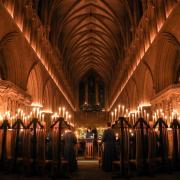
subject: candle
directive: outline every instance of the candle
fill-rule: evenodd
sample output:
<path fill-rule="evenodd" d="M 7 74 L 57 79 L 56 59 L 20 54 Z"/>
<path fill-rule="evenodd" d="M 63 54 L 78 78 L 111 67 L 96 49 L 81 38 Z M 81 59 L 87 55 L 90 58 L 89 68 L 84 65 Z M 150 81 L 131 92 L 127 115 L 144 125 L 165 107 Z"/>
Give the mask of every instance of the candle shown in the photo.
<path fill-rule="evenodd" d="M 111 112 L 112 120 L 112 124 L 113 122 L 113 120 L 114 112 Z"/>
<path fill-rule="evenodd" d="M 162 119 L 163 117 L 163 111 L 164 110 L 160 109 L 160 115 Z"/>
<path fill-rule="evenodd" d="M 117 109 L 113 110 L 115 111 L 114 116 L 115 114 L 115 121 L 117 117 L 116 118 L 117 113 L 116 115 L 117 111 Z"/>
<path fill-rule="evenodd" d="M 26 125 L 29 123 L 30 119 L 30 114 L 29 116 L 28 114 L 27 119 Z"/>
<path fill-rule="evenodd" d="M 69 122 L 71 122 L 71 115 L 69 113 L 68 119 L 69 117 Z"/>
<path fill-rule="evenodd" d="M 63 106 L 63 113 L 62 117 L 66 116 L 65 115 L 65 108 Z"/>
<path fill-rule="evenodd" d="M 149 113 L 147 113 L 147 120 L 149 123 Z"/>
<path fill-rule="evenodd" d="M 146 118 L 147 121 L 147 114 L 145 109 L 143 114 L 144 118 Z"/>
<path fill-rule="evenodd" d="M 133 126 L 135 123 L 135 121 L 134 114 L 132 114 L 132 120 Z"/>
<path fill-rule="evenodd" d="M 126 109 L 126 116 L 128 116 L 128 109 Z"/>
<path fill-rule="evenodd" d="M 120 111 L 121 105 L 118 105 L 118 116 L 120 116 Z"/>
<path fill-rule="evenodd" d="M 59 107 L 59 115 L 61 118 L 61 107 Z"/>
<path fill-rule="evenodd" d="M 36 109 L 37 108 L 33 108 L 33 114 L 32 112 L 33 117 L 35 117 Z"/>
<path fill-rule="evenodd" d="M 157 118 L 159 118 L 159 110 L 157 108 Z"/>

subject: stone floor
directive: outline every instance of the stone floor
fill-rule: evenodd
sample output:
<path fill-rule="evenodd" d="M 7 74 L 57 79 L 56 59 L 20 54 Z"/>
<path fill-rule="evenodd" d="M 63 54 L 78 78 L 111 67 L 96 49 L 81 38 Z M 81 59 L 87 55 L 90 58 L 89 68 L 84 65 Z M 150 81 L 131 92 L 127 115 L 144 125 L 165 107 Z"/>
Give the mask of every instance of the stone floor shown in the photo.
<path fill-rule="evenodd" d="M 102 171 L 98 166 L 98 161 L 92 161 L 85 160 L 81 161 L 78 161 L 78 167 L 79 167 L 78 171 L 72 174 L 70 179 L 75 180 L 110 180 L 117 174 L 111 173 L 107 173 Z M 151 177 L 144 176 L 138 177 L 132 177 L 128 179 L 137 180 L 176 180 L 180 180 L 180 172 L 175 172 L 171 174 L 164 174 L 158 175 Z M 39 180 L 41 179 L 45 180 L 49 180 L 52 178 L 46 177 L 27 177 L 16 175 L 13 176 L 9 175 L 4 175 L 0 174 L 0 180 Z"/>

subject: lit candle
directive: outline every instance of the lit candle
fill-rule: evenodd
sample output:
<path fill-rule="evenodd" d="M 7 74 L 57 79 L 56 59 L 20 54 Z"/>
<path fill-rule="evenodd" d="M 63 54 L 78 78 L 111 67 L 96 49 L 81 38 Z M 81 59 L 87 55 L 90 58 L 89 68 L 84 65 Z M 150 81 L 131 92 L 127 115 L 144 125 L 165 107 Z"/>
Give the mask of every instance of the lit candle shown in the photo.
<path fill-rule="evenodd" d="M 149 123 L 149 113 L 147 113 L 147 120 Z"/>
<path fill-rule="evenodd" d="M 68 118 L 69 116 L 69 122 L 71 122 L 71 115 L 69 114 Z"/>
<path fill-rule="evenodd" d="M 59 115 L 61 118 L 61 107 L 59 107 Z"/>
<path fill-rule="evenodd" d="M 132 120 L 133 126 L 135 123 L 135 116 L 136 115 L 132 114 Z"/>
<path fill-rule="evenodd" d="M 37 111 L 36 118 L 39 118 L 40 113 L 39 112 L 39 108 L 37 108 Z"/>
<path fill-rule="evenodd" d="M 114 110 L 115 114 L 114 112 L 115 117 L 115 121 L 117 117 L 116 118 L 117 114 L 117 109 Z"/>
<path fill-rule="evenodd" d="M 159 118 L 159 110 L 157 108 L 157 118 Z"/>
<path fill-rule="evenodd" d="M 113 120 L 114 112 L 111 112 L 112 120 L 112 124 L 113 122 Z"/>
<path fill-rule="evenodd" d="M 163 111 L 164 110 L 160 109 L 160 116 L 162 119 L 163 115 Z"/>
<path fill-rule="evenodd" d="M 33 108 L 33 115 L 32 113 L 33 117 L 35 117 L 36 109 L 37 108 Z"/>
<path fill-rule="evenodd" d="M 30 119 L 30 114 L 29 116 L 28 114 L 27 119 L 26 125 L 29 123 Z"/>
<path fill-rule="evenodd" d="M 128 109 L 126 109 L 126 115 L 128 118 Z"/>
<path fill-rule="evenodd" d="M 17 117 L 20 118 L 21 118 L 20 115 L 21 110 L 19 108 L 18 111 Z"/>
<path fill-rule="evenodd" d="M 66 116 L 65 115 L 65 108 L 63 106 L 63 113 L 62 117 Z"/>
<path fill-rule="evenodd" d="M 144 118 L 148 119 L 147 118 L 147 114 L 145 109 L 143 114 Z"/>

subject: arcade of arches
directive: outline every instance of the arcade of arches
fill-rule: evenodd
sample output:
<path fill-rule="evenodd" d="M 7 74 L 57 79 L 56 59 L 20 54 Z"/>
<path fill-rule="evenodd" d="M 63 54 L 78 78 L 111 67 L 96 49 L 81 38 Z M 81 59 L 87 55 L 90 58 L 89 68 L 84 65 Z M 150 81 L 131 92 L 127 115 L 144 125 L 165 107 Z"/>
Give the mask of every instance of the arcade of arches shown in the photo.
<path fill-rule="evenodd" d="M 59 116 L 63 116 L 68 124 L 76 129 L 76 136 L 83 137 L 87 127 L 96 128 L 101 134 L 106 126 L 106 122 L 110 120 L 113 125 L 120 116 L 124 116 L 132 126 L 141 115 L 151 125 L 161 116 L 169 127 L 174 118 L 180 122 L 180 28 L 180 0 L 174 0 L 23 0 L 0 0 L 0 127 L 4 119 L 8 119 L 11 125 L 16 121 L 17 117 L 22 118 L 26 125 L 34 115 L 41 119 L 42 123 L 51 125 Z M 180 151 L 180 139 L 179 141 L 179 153 Z"/>

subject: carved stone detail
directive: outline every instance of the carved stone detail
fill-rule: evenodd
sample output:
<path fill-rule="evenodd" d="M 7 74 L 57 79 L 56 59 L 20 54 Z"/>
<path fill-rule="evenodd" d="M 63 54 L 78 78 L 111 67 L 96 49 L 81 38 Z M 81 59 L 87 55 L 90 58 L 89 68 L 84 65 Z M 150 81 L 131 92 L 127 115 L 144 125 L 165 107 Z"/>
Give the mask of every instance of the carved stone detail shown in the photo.
<path fill-rule="evenodd" d="M 8 110 L 12 111 L 21 106 L 21 107 L 25 107 L 30 105 L 31 103 L 31 96 L 27 94 L 24 90 L 21 89 L 13 83 L 9 81 L 1 80 L 0 81 L 0 113 L 2 113 Z"/>
<path fill-rule="evenodd" d="M 171 85 L 166 88 L 157 94 L 155 96 L 151 101 L 152 107 L 155 108 L 161 108 L 165 110 L 163 111 L 167 111 L 170 112 L 174 109 L 175 109 L 180 112 L 180 84 L 174 84 L 172 85 Z"/>

